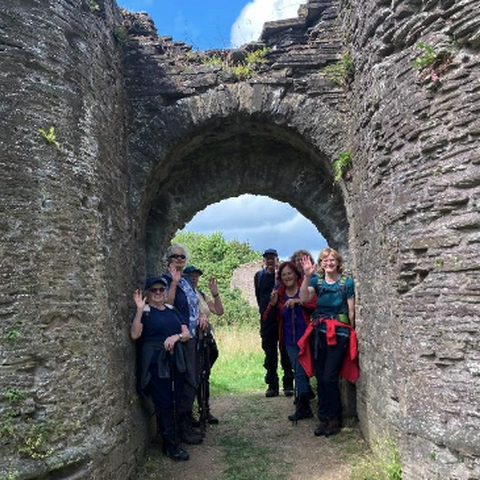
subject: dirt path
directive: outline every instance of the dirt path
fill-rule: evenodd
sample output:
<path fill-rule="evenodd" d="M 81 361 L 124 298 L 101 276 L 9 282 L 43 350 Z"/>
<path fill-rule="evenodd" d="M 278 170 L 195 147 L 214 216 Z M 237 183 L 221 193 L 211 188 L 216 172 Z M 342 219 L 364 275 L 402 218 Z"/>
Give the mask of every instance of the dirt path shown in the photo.
<path fill-rule="evenodd" d="M 152 446 L 147 453 L 145 463 L 138 472 L 137 480 L 184 480 L 204 479 L 210 480 L 349 480 L 352 464 L 364 457 L 367 452 L 367 447 L 356 427 L 344 427 L 340 435 L 328 438 L 322 437 L 314 437 L 313 433 L 316 423 L 315 419 L 303 420 L 294 425 L 286 419 L 287 415 L 293 412 L 292 399 L 281 397 L 267 399 L 262 392 L 244 395 L 231 395 L 214 398 L 212 402 L 212 411 L 221 420 L 219 425 L 209 426 L 204 443 L 198 446 L 185 446 L 191 456 L 188 462 L 174 462 L 162 455 L 158 446 Z"/>

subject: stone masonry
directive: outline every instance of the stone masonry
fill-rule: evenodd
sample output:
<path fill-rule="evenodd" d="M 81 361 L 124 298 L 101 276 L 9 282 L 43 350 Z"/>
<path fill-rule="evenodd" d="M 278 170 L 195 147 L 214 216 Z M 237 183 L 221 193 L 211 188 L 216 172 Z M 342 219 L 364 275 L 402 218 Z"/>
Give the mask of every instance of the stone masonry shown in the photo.
<path fill-rule="evenodd" d="M 0 476 L 21 478 L 130 479 L 152 435 L 149 404 L 136 394 L 135 347 L 128 335 L 133 306 L 130 292 L 163 266 L 163 251 L 177 229 L 210 203 L 245 193 L 263 194 L 290 203 L 314 223 L 332 246 L 347 254 L 357 283 L 358 321 L 362 374 L 356 390 L 358 415 L 362 431 L 374 448 L 389 437 L 398 444 L 405 480 L 480 480 L 480 263 L 478 259 L 480 236 L 480 21 L 475 0 L 309 0 L 295 19 L 266 23 L 260 40 L 233 51 L 193 52 L 187 44 L 158 34 L 148 14 L 122 11 L 113 0 L 0 0 L 0 166 L 1 170 L 0 411 Z M 345 181 L 333 182 L 333 161 L 349 150 L 353 160 Z M 323 70 L 343 57 L 352 59 L 353 65 L 335 84 Z M 436 54 L 433 64 L 417 70 L 411 64 L 425 53 L 417 44 L 422 42 Z M 266 48 L 263 60 L 245 67 L 249 54 Z"/>

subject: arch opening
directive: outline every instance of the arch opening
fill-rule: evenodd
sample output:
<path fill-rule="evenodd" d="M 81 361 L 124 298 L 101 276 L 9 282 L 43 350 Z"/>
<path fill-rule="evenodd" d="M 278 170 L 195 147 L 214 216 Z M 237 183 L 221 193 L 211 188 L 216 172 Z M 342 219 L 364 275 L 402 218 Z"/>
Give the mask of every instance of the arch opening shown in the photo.
<path fill-rule="evenodd" d="M 243 194 L 237 197 L 232 197 L 210 205 L 196 214 L 178 233 L 187 233 L 191 232 L 206 235 L 210 235 L 219 231 L 227 241 L 247 242 L 251 248 L 261 252 L 270 247 L 277 249 L 280 260 L 287 260 L 294 251 L 302 248 L 309 250 L 316 259 L 319 252 L 326 245 L 326 241 L 311 221 L 305 217 L 288 203 L 282 202 L 260 195 Z"/>

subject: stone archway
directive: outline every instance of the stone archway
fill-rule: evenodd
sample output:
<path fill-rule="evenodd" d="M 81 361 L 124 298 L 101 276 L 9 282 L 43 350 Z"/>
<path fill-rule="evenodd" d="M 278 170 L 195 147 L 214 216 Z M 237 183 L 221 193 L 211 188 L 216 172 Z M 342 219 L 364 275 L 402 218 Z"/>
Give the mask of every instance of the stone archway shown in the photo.
<path fill-rule="evenodd" d="M 206 94 L 184 99 L 172 106 L 151 112 L 148 119 L 137 103 L 137 115 L 145 119 L 141 127 L 131 138 L 129 148 L 132 167 L 132 191 L 137 192 L 138 224 L 138 237 L 145 239 L 147 254 L 145 270 L 150 273 L 156 271 L 161 260 L 157 257 L 177 229 L 182 227 L 197 211 L 218 200 L 244 193 L 264 194 L 290 203 L 315 224 L 330 243 L 344 252 L 348 253 L 348 220 L 341 189 L 334 184 L 331 167 L 343 135 L 342 125 L 335 112 L 320 100 L 301 95 L 284 96 L 281 88 L 271 86 L 238 84 L 211 91 Z"/>
<path fill-rule="evenodd" d="M 308 150 L 305 145 L 297 146 L 288 142 L 288 130 L 258 123 L 237 121 L 229 124 L 221 135 L 218 128 L 206 133 L 204 143 L 190 151 L 173 165 L 168 177 L 159 183 L 158 191 L 148 215 L 146 236 L 147 272 L 152 273 L 158 270 L 160 252 L 165 251 L 166 244 L 177 228 L 181 228 L 198 211 L 216 201 L 246 193 L 262 194 L 290 203 L 314 223 L 332 245 L 348 253 L 348 222 L 340 191 L 334 184 L 325 159 L 320 155 Z"/>

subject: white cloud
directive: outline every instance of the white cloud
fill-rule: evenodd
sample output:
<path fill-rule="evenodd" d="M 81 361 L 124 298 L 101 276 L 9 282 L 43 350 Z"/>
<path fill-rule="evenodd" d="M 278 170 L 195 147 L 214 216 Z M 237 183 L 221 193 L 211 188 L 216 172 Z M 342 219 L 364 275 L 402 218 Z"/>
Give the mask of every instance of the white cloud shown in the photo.
<path fill-rule="evenodd" d="M 264 227 L 286 221 L 294 217 L 297 212 L 287 204 L 266 197 L 254 195 L 241 195 L 241 196 L 227 199 L 211 205 L 196 215 L 189 224 L 193 229 L 200 228 L 211 231 L 218 230 L 218 225 L 222 224 L 222 231 Z"/>
<path fill-rule="evenodd" d="M 253 248 L 262 251 L 268 248 L 276 248 L 281 258 L 287 258 L 296 250 L 301 248 L 310 250 L 314 256 L 318 255 L 318 251 L 326 245 L 325 240 L 311 222 L 287 203 L 280 202 L 264 196 L 242 195 L 242 196 L 225 200 L 211 205 L 199 213 L 186 225 L 185 230 L 208 234 L 218 231 L 222 232 L 226 240 L 248 241 Z"/>
<path fill-rule="evenodd" d="M 238 47 L 244 44 L 258 39 L 260 35 L 265 22 L 270 21 L 296 17 L 299 6 L 305 2 L 305 0 L 253 0 L 245 6 L 231 28 L 231 43 L 233 47 Z"/>

